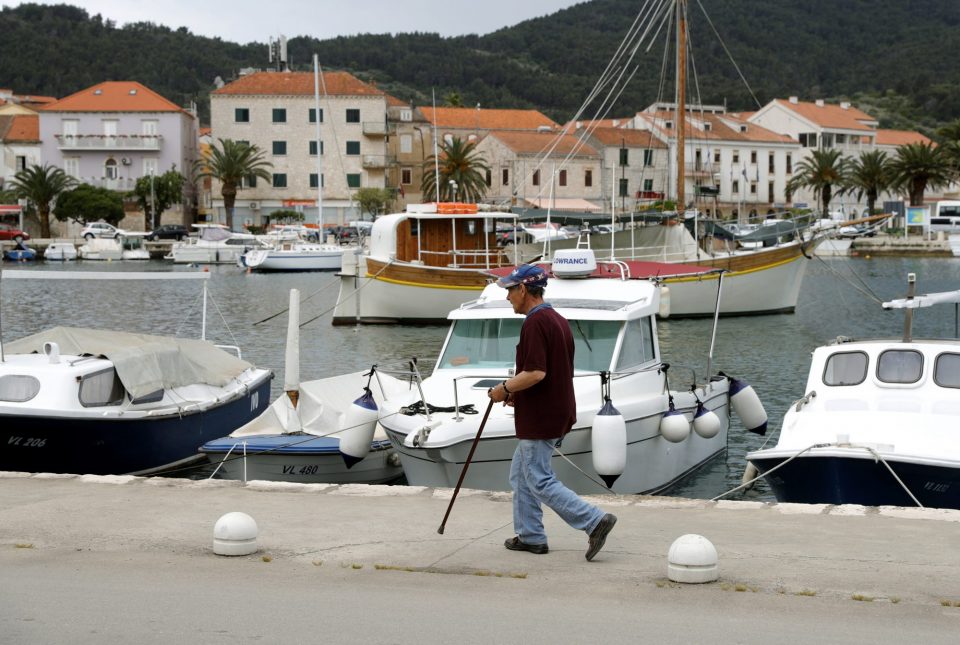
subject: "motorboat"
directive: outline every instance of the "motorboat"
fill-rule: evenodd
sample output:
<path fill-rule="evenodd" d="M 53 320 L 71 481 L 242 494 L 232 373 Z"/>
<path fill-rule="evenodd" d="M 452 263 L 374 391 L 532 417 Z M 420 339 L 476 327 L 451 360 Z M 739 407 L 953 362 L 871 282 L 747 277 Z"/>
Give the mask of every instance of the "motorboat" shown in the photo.
<path fill-rule="evenodd" d="M 74 244 L 67 242 L 53 242 L 44 250 L 44 259 L 48 261 L 69 261 L 76 260 L 78 255 L 77 250 Z"/>
<path fill-rule="evenodd" d="M 377 421 L 376 406 L 391 397 L 406 393 L 410 385 L 390 376 L 377 374 L 373 371 L 352 373 L 306 382 L 299 382 L 299 290 L 293 289 L 291 295 L 284 377 L 284 393 L 260 416 L 226 436 L 206 443 L 199 450 L 218 466 L 211 475 L 229 479 L 281 481 L 304 483 L 351 483 L 380 484 L 397 480 L 403 474 L 399 459 Z"/>
<path fill-rule="evenodd" d="M 231 231 L 224 226 L 212 224 L 193 224 L 198 231 L 198 236 L 174 243 L 169 254 L 164 258 L 171 259 L 176 263 L 201 264 L 237 264 L 241 256 L 251 249 L 266 248 L 266 245 L 251 234 L 237 233 Z"/>
<path fill-rule="evenodd" d="M 125 232 L 120 236 L 121 248 L 122 248 L 121 259 L 126 260 L 145 261 L 150 259 L 150 254 L 145 245 L 146 237 L 150 234 L 146 232 Z"/>
<path fill-rule="evenodd" d="M 205 339 L 205 326 L 200 340 L 61 326 L 0 345 L 0 470 L 88 474 L 152 474 L 195 462 L 200 445 L 259 416 L 269 405 L 271 373 L 242 360 L 239 349 L 217 346 Z M 209 273 L 136 273 L 3 271 L 0 279 L 143 280 L 208 280 Z"/>
<path fill-rule="evenodd" d="M 88 237 L 86 242 L 78 248 L 78 257 L 83 260 L 96 261 L 118 261 L 123 259 L 123 247 L 119 235 L 115 238 L 108 238 Z"/>
<path fill-rule="evenodd" d="M 486 270 L 513 264 L 506 250 L 497 244 L 496 224 L 502 220 L 516 225 L 517 216 L 509 212 L 482 209 L 476 204 L 442 203 L 409 204 L 405 212 L 379 216 L 372 226 L 367 252 L 359 246 L 344 252 L 338 300 L 332 316 L 332 324 L 377 323 L 445 323 L 450 310 L 478 296 L 491 278 Z"/>
<path fill-rule="evenodd" d="M 344 249 L 338 245 L 313 242 L 301 238 L 289 239 L 279 238 L 272 242 L 269 248 L 257 248 L 246 251 L 240 258 L 240 265 L 255 271 L 265 272 L 328 271 L 337 271 L 341 269 Z"/>
<path fill-rule="evenodd" d="M 800 503 L 920 506 L 960 509 L 960 443 L 954 433 L 960 417 L 960 339 L 915 339 L 912 335 L 913 312 L 938 304 L 960 305 L 960 291 L 915 295 L 915 274 L 908 275 L 908 297 L 883 303 L 883 308 L 905 310 L 904 334 L 900 339 L 855 340 L 844 336 L 814 350 L 804 395 L 787 409 L 776 446 L 747 453 L 747 460 L 768 483 L 779 501 Z"/>
<path fill-rule="evenodd" d="M 726 450 L 729 409 L 733 394 L 748 396 L 759 406 L 752 388 L 735 387 L 725 375 L 714 373 L 708 356 L 706 371 L 673 390 L 667 378 L 669 366 L 660 359 L 656 316 L 669 314 L 669 304 L 661 280 L 670 275 L 700 276 L 711 270 L 640 262 L 597 263 L 591 250 L 585 249 L 556 253 L 552 264 L 543 266 L 553 276 L 546 288 L 545 300 L 569 321 L 575 344 L 574 386 L 578 419 L 553 456 L 553 468 L 566 486 L 579 493 L 660 493 Z M 456 484 L 476 438 L 476 449 L 462 485 L 471 489 L 508 490 L 510 464 L 516 445 L 513 408 L 497 405 L 488 408 L 487 390 L 510 376 L 515 365 L 515 351 L 524 317 L 515 313 L 506 299 L 506 290 L 491 283 L 477 299 L 450 311 L 451 325 L 433 373 L 422 380 L 416 368 L 404 376 L 414 379 L 418 388 L 404 395 L 391 397 L 379 407 L 380 422 L 399 456 L 409 484 L 451 488 Z M 758 432 L 765 431 L 766 420 L 761 408 L 745 426 Z M 478 434 L 483 409 L 489 412 L 482 434 Z M 508 269 L 490 271 L 494 276 L 507 274 Z"/>

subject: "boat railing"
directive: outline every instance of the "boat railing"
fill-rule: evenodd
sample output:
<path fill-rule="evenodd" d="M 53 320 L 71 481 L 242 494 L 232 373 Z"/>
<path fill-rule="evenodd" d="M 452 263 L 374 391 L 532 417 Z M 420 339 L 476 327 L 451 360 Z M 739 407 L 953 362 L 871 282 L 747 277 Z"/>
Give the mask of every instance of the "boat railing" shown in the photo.
<path fill-rule="evenodd" d="M 215 347 L 228 351 L 232 351 L 236 354 L 237 358 L 242 360 L 241 350 L 240 350 L 239 346 L 233 345 L 224 345 L 216 344 Z"/>
<path fill-rule="evenodd" d="M 451 268 L 467 268 L 471 269 L 499 267 L 504 264 L 505 256 L 501 248 L 491 249 L 452 250 L 442 251 L 436 251 L 420 250 L 420 256 L 436 256 L 449 259 L 447 266 Z"/>

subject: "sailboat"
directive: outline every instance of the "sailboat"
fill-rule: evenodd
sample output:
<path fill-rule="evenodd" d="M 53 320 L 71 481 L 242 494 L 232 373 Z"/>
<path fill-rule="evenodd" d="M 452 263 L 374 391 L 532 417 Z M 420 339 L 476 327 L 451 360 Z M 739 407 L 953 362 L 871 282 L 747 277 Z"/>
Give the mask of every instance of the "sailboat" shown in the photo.
<path fill-rule="evenodd" d="M 671 187 L 679 211 L 659 214 L 656 220 L 637 227 L 631 214 L 618 216 L 611 208 L 612 232 L 591 236 L 587 239 L 548 240 L 544 245 L 532 244 L 521 247 L 520 257 L 550 256 L 553 251 L 587 245 L 611 260 L 643 260 L 721 269 L 724 273 L 720 315 L 736 315 L 792 312 L 796 306 L 803 277 L 813 250 L 823 237 L 806 232 L 815 218 L 766 219 L 745 244 L 722 227 L 719 221 L 703 217 L 699 210 L 687 208 L 686 178 L 695 169 L 687 168 L 688 131 L 695 131 L 692 122 L 695 116 L 687 104 L 687 0 L 664 0 L 646 6 L 606 72 L 612 73 L 629 65 L 629 58 L 617 61 L 617 57 L 639 48 L 645 36 L 656 32 L 670 17 L 669 12 L 674 11 L 676 64 L 676 95 L 668 137 L 674 175 Z M 720 283 L 716 273 L 694 278 L 676 277 L 665 280 L 671 292 L 671 315 L 675 317 L 713 316 Z M 612 85 L 611 96 L 620 90 L 619 79 L 609 76 L 596 85 Z M 631 224 L 618 231 L 617 221 Z M 589 134 L 591 126 L 581 133 L 582 138 Z"/>
<path fill-rule="evenodd" d="M 251 249 L 240 258 L 240 264 L 254 271 L 336 271 L 341 269 L 343 257 L 343 250 L 338 244 L 329 244 L 307 240 L 299 236 L 293 239 L 283 239 L 278 235 L 269 248 Z M 318 179 L 317 184 L 318 228 L 322 235 L 323 229 L 323 182 Z M 319 70 L 318 56 L 314 54 L 315 107 L 316 113 L 320 115 Z M 316 119 L 316 145 L 318 150 L 322 149 L 320 131 L 320 119 Z M 317 177 L 322 179 L 322 155 L 317 154 Z"/>

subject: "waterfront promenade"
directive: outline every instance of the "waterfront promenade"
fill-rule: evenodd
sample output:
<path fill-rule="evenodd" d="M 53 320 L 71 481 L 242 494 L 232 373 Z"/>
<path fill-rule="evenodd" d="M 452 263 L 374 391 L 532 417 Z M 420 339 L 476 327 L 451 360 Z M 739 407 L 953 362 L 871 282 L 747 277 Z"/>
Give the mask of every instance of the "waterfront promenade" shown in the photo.
<path fill-rule="evenodd" d="M 462 490 L 442 536 L 436 532 L 452 491 L 407 487 L 278 484 L 0 473 L 0 643 L 63 642 L 80 643 L 267 642 L 302 643 L 685 642 L 954 642 L 960 623 L 960 551 L 956 548 L 960 511 L 794 505 L 652 497 L 599 496 L 591 499 L 621 518 L 595 562 L 584 561 L 586 538 L 548 512 L 549 555 L 508 552 L 501 543 L 512 536 L 510 494 Z M 694 532 L 711 539 L 719 553 L 720 580 L 706 585 L 680 585 L 666 580 L 666 554 L 674 538 Z M 213 527 L 219 517 L 230 511 L 248 512 L 259 524 L 259 553 L 230 559 L 212 554 Z"/>

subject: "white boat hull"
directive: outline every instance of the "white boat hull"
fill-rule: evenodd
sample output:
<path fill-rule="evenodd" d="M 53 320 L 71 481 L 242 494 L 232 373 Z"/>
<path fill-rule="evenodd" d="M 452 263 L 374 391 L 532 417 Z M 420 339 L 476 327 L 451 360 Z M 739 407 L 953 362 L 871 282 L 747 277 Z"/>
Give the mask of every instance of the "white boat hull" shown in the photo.
<path fill-rule="evenodd" d="M 343 251 L 337 247 L 328 250 L 319 248 L 315 250 L 256 250 L 247 252 L 242 259 L 242 264 L 256 271 L 336 271 L 341 269 L 342 263 Z"/>
<path fill-rule="evenodd" d="M 821 242 L 816 249 L 815 254 L 824 257 L 841 257 L 850 255 L 853 240 L 849 239 L 830 238 Z"/>
<path fill-rule="evenodd" d="M 382 484 L 394 481 L 403 476 L 403 471 L 395 452 L 390 448 L 371 450 L 366 457 L 349 469 L 345 467 L 343 459 L 339 454 L 325 455 L 287 455 L 268 453 L 242 456 L 242 448 L 238 448 L 223 463 L 217 475 L 223 479 L 278 481 L 298 483 Z M 208 454 L 212 461 L 218 462 L 216 455 Z"/>
<path fill-rule="evenodd" d="M 170 256 L 175 263 L 182 264 L 236 264 L 246 250 L 244 246 L 228 247 L 220 247 L 216 248 L 192 245 L 186 245 L 178 248 L 175 244 Z"/>

